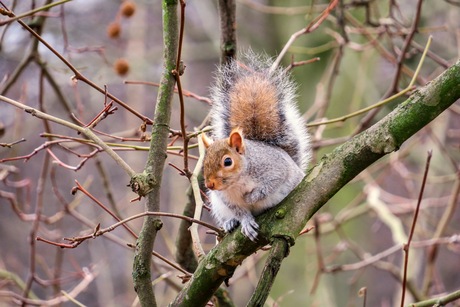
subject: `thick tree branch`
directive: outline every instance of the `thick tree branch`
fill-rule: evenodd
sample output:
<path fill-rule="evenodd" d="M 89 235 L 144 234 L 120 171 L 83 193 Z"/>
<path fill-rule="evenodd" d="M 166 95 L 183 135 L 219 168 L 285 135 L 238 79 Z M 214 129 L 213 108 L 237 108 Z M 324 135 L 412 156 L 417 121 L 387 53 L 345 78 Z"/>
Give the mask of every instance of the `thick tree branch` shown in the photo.
<path fill-rule="evenodd" d="M 357 135 L 324 157 L 307 175 L 299 185 L 280 205 L 257 218 L 257 222 L 261 226 L 259 242 L 255 243 L 244 237 L 238 229 L 231 234 L 226 236 L 219 245 L 212 249 L 200 263 L 191 280 L 179 294 L 172 304 L 174 306 L 204 306 L 212 296 L 214 292 L 224 280 L 230 278 L 236 268 L 245 258 L 270 241 L 269 238 L 283 237 L 292 245 L 307 221 L 338 191 L 363 170 L 379 159 L 387 154 L 397 150 L 405 141 L 430 122 L 460 98 L 460 62 L 457 62 L 429 84 L 413 93 L 409 99 L 402 103 L 393 111 L 369 129 Z"/>
<path fill-rule="evenodd" d="M 263 306 L 269 294 L 275 279 L 279 271 L 281 264 L 285 257 L 287 257 L 289 253 L 289 245 L 285 239 L 281 238 L 274 238 L 271 249 L 267 258 L 265 262 L 265 265 L 260 277 L 256 288 L 247 306 Z"/>
<path fill-rule="evenodd" d="M 175 80 L 174 76 L 172 72 L 175 68 L 178 49 L 178 28 L 177 1 L 173 0 L 164 0 L 162 4 L 163 8 L 163 28 L 164 50 L 164 71 L 160 84 L 152 129 L 150 149 L 144 172 L 132 178 L 132 186 L 136 183 L 142 182 L 146 187 L 143 191 L 146 198 L 146 211 L 160 211 L 160 189 L 164 165 L 166 159 L 167 141 L 169 129 L 171 110 L 171 103 L 174 92 Z M 156 306 L 155 298 L 151 282 L 151 257 L 154 243 L 157 231 L 161 228 L 162 224 L 158 218 L 149 216 L 144 219 L 144 223 L 140 234 L 136 244 L 136 252 L 133 264 L 133 276 L 134 286 L 142 306 Z"/>

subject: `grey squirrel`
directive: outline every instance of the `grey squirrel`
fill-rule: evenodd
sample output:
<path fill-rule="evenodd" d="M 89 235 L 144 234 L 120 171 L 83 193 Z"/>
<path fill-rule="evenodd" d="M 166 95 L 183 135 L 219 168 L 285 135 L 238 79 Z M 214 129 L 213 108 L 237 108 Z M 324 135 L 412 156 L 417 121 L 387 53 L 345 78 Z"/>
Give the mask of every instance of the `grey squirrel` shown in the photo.
<path fill-rule="evenodd" d="M 280 68 L 270 70 L 273 61 L 265 56 L 259 56 L 250 51 L 242 55 L 242 61 L 234 60 L 218 69 L 215 82 L 211 89 L 211 96 L 213 103 L 210 114 L 213 131 L 213 139 L 201 134 L 206 150 L 203 165 L 203 172 L 213 215 L 219 224 L 226 232 L 230 232 L 241 224 L 243 234 L 252 240 L 256 240 L 259 226 L 253 217 L 281 202 L 302 180 L 311 155 L 311 148 L 305 123 L 296 108 L 296 87 L 287 72 Z"/>

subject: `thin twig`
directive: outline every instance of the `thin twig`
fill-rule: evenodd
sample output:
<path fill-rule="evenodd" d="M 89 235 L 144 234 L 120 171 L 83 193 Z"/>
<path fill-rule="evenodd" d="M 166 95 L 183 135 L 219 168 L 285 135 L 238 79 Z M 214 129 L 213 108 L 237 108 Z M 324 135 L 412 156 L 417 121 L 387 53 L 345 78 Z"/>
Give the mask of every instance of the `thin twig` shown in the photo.
<path fill-rule="evenodd" d="M 176 80 L 180 104 L 180 122 L 181 132 L 183 140 L 183 163 L 184 165 L 183 172 L 188 179 L 192 176 L 188 166 L 188 145 L 189 139 L 186 132 L 185 117 L 185 112 L 184 97 L 182 91 L 181 79 L 180 77 L 183 73 L 185 68 L 183 66 L 181 59 L 181 54 L 183 42 L 185 19 L 185 10 L 186 4 L 184 0 L 180 0 L 180 26 L 178 48 L 177 58 L 176 62 L 176 66 L 172 73 Z"/>
<path fill-rule="evenodd" d="M 398 85 L 402 67 L 408 50 L 411 44 L 411 42 L 417 30 L 418 24 L 420 19 L 423 0 L 418 0 L 415 16 L 409 33 L 406 38 L 402 49 L 399 55 L 397 62 L 397 66 L 395 74 L 391 88 L 393 93 L 396 93 L 398 90 Z M 426 54 L 426 51 L 423 53 Z"/>
<path fill-rule="evenodd" d="M 76 191 L 79 190 L 92 200 L 101 208 L 110 215 L 117 221 L 119 222 L 122 220 L 112 212 L 102 203 L 86 189 L 76 180 L 75 181 L 75 182 L 77 186 L 73 188 L 72 189 L 72 194 L 75 194 Z M 128 225 L 124 224 L 122 226 L 135 238 L 137 239 L 137 235 L 135 233 Z"/>
<path fill-rule="evenodd" d="M 13 17 L 9 19 L 2 21 L 0 21 L 0 27 L 4 25 L 8 24 L 12 22 L 29 16 L 41 11 L 45 11 L 55 6 L 63 4 L 73 0 L 62 0 L 60 1 L 54 2 L 29 11 Z"/>
<path fill-rule="evenodd" d="M 407 276 L 407 272 L 409 256 L 409 252 L 410 246 L 414 232 L 415 227 L 423 195 L 425 187 L 429 169 L 432 153 L 433 152 L 429 151 L 427 157 L 425 170 L 419 195 L 415 211 L 413 220 L 408 239 L 407 243 L 404 245 L 403 249 L 405 253 L 404 262 L 404 266 L 402 286 L 402 291 L 401 302 L 400 306 L 403 307 L 404 303 L 406 288 Z"/>
<path fill-rule="evenodd" d="M 15 145 L 26 141 L 25 137 L 20 139 L 9 143 L 0 143 L 0 147 L 5 147 L 10 148 Z"/>
<path fill-rule="evenodd" d="M 296 62 L 295 62 L 292 60 L 290 65 L 287 68 L 286 66 L 286 71 L 290 71 L 291 70 L 295 67 L 296 67 L 312 63 L 319 61 L 320 61 L 320 57 L 317 57 L 307 60 Z"/>
<path fill-rule="evenodd" d="M 310 294 L 314 294 L 319 283 L 320 278 L 321 276 L 325 271 L 325 267 L 323 258 L 321 245 L 320 240 L 320 230 L 318 217 L 313 219 L 314 223 L 314 238 L 316 249 L 316 254 L 318 266 L 318 268 L 314 278 L 312 287 L 310 291 Z"/>

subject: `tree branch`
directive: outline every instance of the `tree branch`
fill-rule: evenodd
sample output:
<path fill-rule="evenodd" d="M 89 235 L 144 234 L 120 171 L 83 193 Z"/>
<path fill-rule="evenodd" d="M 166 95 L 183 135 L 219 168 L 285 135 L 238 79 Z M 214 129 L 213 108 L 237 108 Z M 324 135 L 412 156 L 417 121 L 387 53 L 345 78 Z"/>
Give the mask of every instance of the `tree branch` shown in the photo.
<path fill-rule="evenodd" d="M 146 195 L 146 211 L 160 211 L 160 189 L 164 165 L 166 159 L 167 141 L 169 129 L 171 110 L 171 103 L 174 92 L 175 80 L 174 76 L 172 72 L 175 68 L 178 49 L 178 27 L 177 4 L 177 0 L 163 0 L 162 4 L 163 10 L 163 30 L 164 52 L 164 71 L 160 84 L 152 129 L 150 148 L 148 158 L 144 172 L 137 177 L 146 182 L 148 186 Z M 153 290 L 151 282 L 151 255 L 157 231 L 161 228 L 162 224 L 160 219 L 150 216 L 145 218 L 139 238 L 136 244 L 136 251 L 133 266 L 133 276 L 134 286 L 142 306 L 156 306 L 155 296 Z"/>
<path fill-rule="evenodd" d="M 256 288 L 247 306 L 263 306 L 269 294 L 270 290 L 279 271 L 281 264 L 285 257 L 287 257 L 289 253 L 289 245 L 285 239 L 281 238 L 275 238 L 272 245 L 268 258 L 266 259 L 264 268 L 260 277 Z"/>
<path fill-rule="evenodd" d="M 304 179 L 294 191 L 278 206 L 270 210 L 256 219 L 260 226 L 259 241 L 255 243 L 244 237 L 238 229 L 224 238 L 220 244 L 210 251 L 206 257 L 201 261 L 191 281 L 186 285 L 173 302 L 171 306 L 204 306 L 212 296 L 214 292 L 224 280 L 230 278 L 238 265 L 247 257 L 270 241 L 270 238 L 284 237 L 291 246 L 307 221 L 338 191 L 363 170 L 382 157 L 389 153 L 398 150 L 405 141 L 430 122 L 460 98 L 460 62 L 457 62 L 429 84 L 413 93 L 409 99 L 402 103 L 393 111 L 369 129 L 357 135 L 321 159 L 318 165 L 312 168 Z"/>

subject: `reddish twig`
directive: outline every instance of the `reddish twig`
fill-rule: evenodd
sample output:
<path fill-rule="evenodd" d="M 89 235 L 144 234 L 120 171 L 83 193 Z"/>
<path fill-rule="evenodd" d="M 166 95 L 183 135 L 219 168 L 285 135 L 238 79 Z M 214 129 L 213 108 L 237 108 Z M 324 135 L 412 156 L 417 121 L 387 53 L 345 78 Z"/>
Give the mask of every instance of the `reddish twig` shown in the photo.
<path fill-rule="evenodd" d="M 420 206 L 422 199 L 426 183 L 429 168 L 432 155 L 432 153 L 430 150 L 427 157 L 425 171 L 423 177 L 422 183 L 415 211 L 414 216 L 407 243 L 404 245 L 403 249 L 405 253 L 404 262 L 404 268 L 403 275 L 402 288 L 401 307 L 404 307 L 404 302 L 406 289 L 407 273 L 409 254 L 409 250 L 413 235 L 419 211 Z"/>
<path fill-rule="evenodd" d="M 182 92 L 181 78 L 180 77 L 184 72 L 185 67 L 181 60 L 181 55 L 183 43 L 184 30 L 185 20 L 185 8 L 186 4 L 184 0 L 180 0 L 180 26 L 178 46 L 178 51 L 176 63 L 176 66 L 172 73 L 176 80 L 180 104 L 180 121 L 181 131 L 183 139 L 183 161 L 184 165 L 183 172 L 189 180 L 192 174 L 189 169 L 188 164 L 188 148 L 189 138 L 186 132 L 185 119 L 185 111 L 184 100 Z"/>
<path fill-rule="evenodd" d="M 423 1 L 422 0 L 418 0 L 417 7 L 414 20 L 413 19 L 412 25 L 410 31 L 405 40 L 404 45 L 401 51 L 397 60 L 397 66 L 394 79 L 391 87 L 392 93 L 398 93 L 398 85 L 402 67 L 408 50 L 411 44 L 413 38 L 417 30 L 417 29 L 421 14 L 421 9 Z"/>
<path fill-rule="evenodd" d="M 325 272 L 325 268 L 320 241 L 320 233 L 319 222 L 318 218 L 314 218 L 313 220 L 314 224 L 314 230 L 315 228 L 314 235 L 316 250 L 316 252 L 318 267 L 313 283 L 310 293 L 313 294 L 316 290 L 317 286 L 318 286 L 321 275 Z"/>
<path fill-rule="evenodd" d="M 116 221 L 121 222 L 122 220 L 111 211 L 94 196 L 87 190 L 76 180 L 75 179 L 75 184 L 76 182 L 77 186 L 72 188 L 72 193 L 74 196 L 77 191 L 81 191 L 83 193 L 93 201 L 106 212 L 113 217 Z M 122 225 L 131 235 L 137 239 L 138 238 L 134 231 L 129 227 L 125 224 L 123 223 Z"/>
<path fill-rule="evenodd" d="M 77 171 L 92 157 L 94 156 L 99 152 L 103 150 L 99 148 L 94 150 L 89 154 L 85 155 L 75 154 L 80 157 L 84 157 L 83 158 L 80 163 L 76 166 L 72 166 L 65 163 L 58 158 L 51 150 L 52 149 L 47 148 L 46 150 L 48 154 L 52 156 L 56 163 L 63 167 L 74 171 Z M 73 152 L 64 147 L 63 148 L 71 152 Z"/>
<path fill-rule="evenodd" d="M 316 57 L 311 59 L 297 62 L 295 62 L 293 57 L 292 56 L 291 63 L 286 69 L 286 71 L 290 71 L 291 70 L 295 67 L 304 65 L 309 64 L 316 62 L 320 60 L 320 57 Z"/>
<path fill-rule="evenodd" d="M 17 140 L 10 143 L 0 143 L 0 147 L 5 147 L 10 148 L 15 145 L 19 143 L 25 142 L 27 140 L 24 138 L 19 139 L 21 140 Z"/>
<path fill-rule="evenodd" d="M 35 155 L 40 151 L 54 144 L 56 144 L 60 142 L 66 142 L 62 140 L 56 140 L 54 141 L 49 141 L 44 143 L 35 149 L 29 154 L 27 155 L 19 156 L 8 158 L 0 159 L 0 163 L 19 160 L 25 160 L 26 163 L 31 157 Z"/>
<path fill-rule="evenodd" d="M 113 104 L 113 100 L 108 103 L 104 103 L 104 107 L 89 123 L 85 125 L 80 121 L 78 120 L 74 114 L 71 114 L 73 118 L 83 125 L 85 127 L 87 127 L 93 129 L 100 122 L 108 116 L 114 114 L 114 112 L 119 108 L 115 107 L 112 108 Z M 106 94 L 107 96 L 107 91 Z"/>
<path fill-rule="evenodd" d="M 175 165 L 173 163 L 169 162 L 168 165 L 172 167 L 178 171 L 181 176 L 186 176 L 187 178 L 187 174 L 186 172 Z"/>

